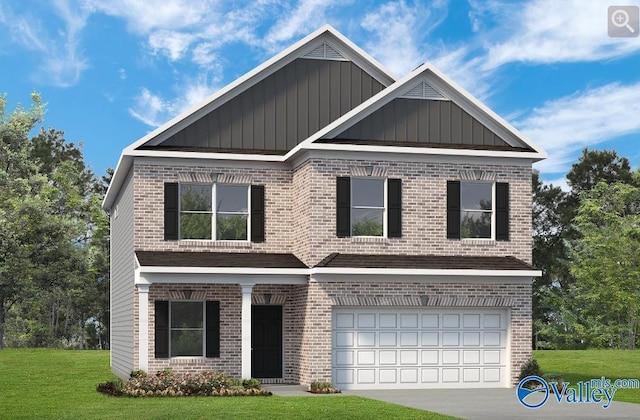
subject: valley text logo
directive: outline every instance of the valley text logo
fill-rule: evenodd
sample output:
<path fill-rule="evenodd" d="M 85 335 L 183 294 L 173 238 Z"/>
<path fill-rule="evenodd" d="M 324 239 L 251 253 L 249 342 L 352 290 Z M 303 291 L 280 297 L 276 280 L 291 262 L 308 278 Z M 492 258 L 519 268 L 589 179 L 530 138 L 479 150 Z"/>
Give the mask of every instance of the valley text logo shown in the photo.
<path fill-rule="evenodd" d="M 580 381 L 573 387 L 569 387 L 570 382 L 558 382 L 548 381 L 538 376 L 528 376 L 521 380 L 516 389 L 516 395 L 521 404 L 528 408 L 533 409 L 541 407 L 549 400 L 559 403 L 574 404 L 599 404 L 606 410 L 611 404 L 617 389 L 636 389 L 640 388 L 640 381 L 637 379 L 621 379 L 611 380 L 604 377 L 587 381 Z"/>

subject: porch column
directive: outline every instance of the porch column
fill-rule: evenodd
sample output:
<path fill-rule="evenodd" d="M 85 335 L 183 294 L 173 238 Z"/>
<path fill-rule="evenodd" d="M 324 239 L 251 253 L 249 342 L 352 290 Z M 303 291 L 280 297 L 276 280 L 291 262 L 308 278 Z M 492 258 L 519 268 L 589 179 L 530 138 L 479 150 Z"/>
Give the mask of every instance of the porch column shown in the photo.
<path fill-rule="evenodd" d="M 137 285 L 138 291 L 138 303 L 139 325 L 138 350 L 139 364 L 138 369 L 146 371 L 148 370 L 149 338 L 149 285 L 139 284 Z"/>
<path fill-rule="evenodd" d="M 251 297 L 253 284 L 240 284 L 242 293 L 241 328 L 241 343 L 242 363 L 241 372 L 242 378 L 251 378 L 251 354 L 252 350 L 251 345 Z"/>

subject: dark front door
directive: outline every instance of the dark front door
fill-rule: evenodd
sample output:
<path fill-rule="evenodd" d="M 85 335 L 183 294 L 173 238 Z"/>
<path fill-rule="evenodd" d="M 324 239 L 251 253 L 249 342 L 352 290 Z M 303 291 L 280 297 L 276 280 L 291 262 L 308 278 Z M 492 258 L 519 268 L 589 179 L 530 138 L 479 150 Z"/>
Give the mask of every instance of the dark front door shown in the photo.
<path fill-rule="evenodd" d="M 251 334 L 252 346 L 252 377 L 257 378 L 282 378 L 282 306 L 264 306 L 254 305 L 252 308 L 252 330 Z"/>

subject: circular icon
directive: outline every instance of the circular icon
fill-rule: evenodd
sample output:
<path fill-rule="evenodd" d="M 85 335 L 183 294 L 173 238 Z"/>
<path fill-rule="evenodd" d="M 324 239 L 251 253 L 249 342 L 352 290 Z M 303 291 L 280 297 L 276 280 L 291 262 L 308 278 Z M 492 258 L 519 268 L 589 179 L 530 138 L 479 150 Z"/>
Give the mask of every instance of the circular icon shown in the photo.
<path fill-rule="evenodd" d="M 520 381 L 516 389 L 516 395 L 521 404 L 528 408 L 533 409 L 540 407 L 545 404 L 549 396 L 549 388 L 547 383 L 543 378 L 536 376 L 528 376 Z"/>
<path fill-rule="evenodd" d="M 631 33 L 635 33 L 635 31 L 629 24 L 630 17 L 627 11 L 622 9 L 616 9 L 611 15 L 611 21 L 613 25 L 619 28 L 626 27 Z"/>

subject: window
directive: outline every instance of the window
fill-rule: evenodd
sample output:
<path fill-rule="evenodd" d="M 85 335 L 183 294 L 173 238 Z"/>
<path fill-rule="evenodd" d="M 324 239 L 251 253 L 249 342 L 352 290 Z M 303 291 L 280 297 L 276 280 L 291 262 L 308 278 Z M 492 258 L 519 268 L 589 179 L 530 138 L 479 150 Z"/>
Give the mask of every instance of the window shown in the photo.
<path fill-rule="evenodd" d="M 155 358 L 162 358 L 191 356 L 220 357 L 220 301 L 155 301 Z"/>
<path fill-rule="evenodd" d="M 447 181 L 447 239 L 494 239 L 498 241 L 509 241 L 509 183 L 504 183 Z"/>
<path fill-rule="evenodd" d="M 182 356 L 202 356 L 204 351 L 204 338 L 203 302 L 170 302 L 170 353 L 171 357 Z"/>
<path fill-rule="evenodd" d="M 337 177 L 336 192 L 336 237 L 366 236 L 396 238 L 402 237 L 402 183 L 400 179 L 361 178 Z"/>
<path fill-rule="evenodd" d="M 245 185 L 205 184 L 180 184 L 180 208 L 179 239 L 210 240 L 247 240 L 249 236 L 249 187 Z M 212 202 L 216 202 L 214 218 Z"/>
<path fill-rule="evenodd" d="M 493 212 L 493 183 L 469 182 L 462 182 L 460 186 L 460 201 L 461 205 L 460 218 L 460 228 L 461 238 L 492 238 Z"/>
<path fill-rule="evenodd" d="M 249 214 L 248 209 L 248 186 L 224 185 L 216 185 L 216 239 L 221 240 L 247 240 L 247 231 Z"/>
<path fill-rule="evenodd" d="M 351 232 L 352 236 L 384 236 L 385 204 L 385 180 L 372 178 L 352 178 L 351 183 Z"/>

